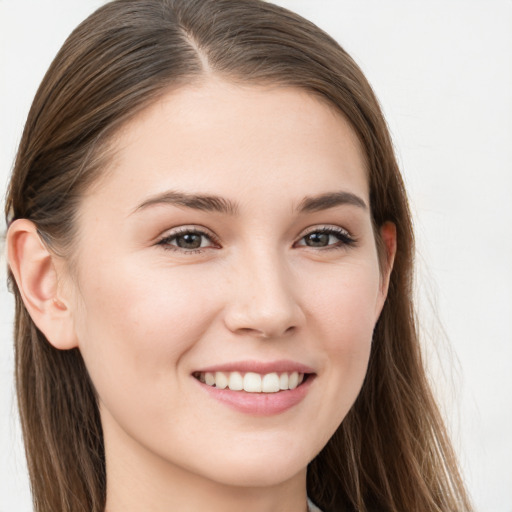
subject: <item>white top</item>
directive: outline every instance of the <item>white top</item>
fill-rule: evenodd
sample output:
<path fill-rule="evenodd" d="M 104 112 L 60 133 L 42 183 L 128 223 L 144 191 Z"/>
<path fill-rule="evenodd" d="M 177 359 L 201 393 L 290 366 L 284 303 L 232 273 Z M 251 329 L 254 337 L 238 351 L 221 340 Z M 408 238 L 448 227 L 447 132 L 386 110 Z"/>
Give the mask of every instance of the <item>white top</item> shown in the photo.
<path fill-rule="evenodd" d="M 308 512 L 322 512 L 308 497 Z"/>

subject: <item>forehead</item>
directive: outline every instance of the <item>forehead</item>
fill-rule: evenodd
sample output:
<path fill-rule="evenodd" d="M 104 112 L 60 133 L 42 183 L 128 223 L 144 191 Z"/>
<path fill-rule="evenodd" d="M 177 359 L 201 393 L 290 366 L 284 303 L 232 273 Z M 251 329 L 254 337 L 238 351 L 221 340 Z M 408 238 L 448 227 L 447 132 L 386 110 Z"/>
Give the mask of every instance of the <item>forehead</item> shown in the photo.
<path fill-rule="evenodd" d="M 336 188 L 349 187 L 367 200 L 368 194 L 365 159 L 359 140 L 350 125 L 336 109 L 307 91 L 289 87 L 237 85 L 220 80 L 212 79 L 200 84 L 171 91 L 138 115 L 119 132 L 113 143 L 113 158 L 100 187 L 93 187 L 93 196 L 115 192 L 115 201 L 126 199 L 133 204 L 141 194 L 156 194 L 166 188 L 176 190 L 195 188 L 197 192 L 256 197 L 259 190 L 271 189 L 279 198 L 289 194 L 304 195 L 304 191 L 321 193 Z"/>

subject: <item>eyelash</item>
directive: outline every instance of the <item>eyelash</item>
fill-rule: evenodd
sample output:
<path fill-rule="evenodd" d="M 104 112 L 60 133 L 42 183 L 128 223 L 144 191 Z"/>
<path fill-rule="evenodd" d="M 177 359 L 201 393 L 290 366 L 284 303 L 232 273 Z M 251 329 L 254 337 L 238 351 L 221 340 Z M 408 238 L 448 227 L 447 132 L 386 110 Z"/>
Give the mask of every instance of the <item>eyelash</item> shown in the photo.
<path fill-rule="evenodd" d="M 189 249 L 181 248 L 171 243 L 181 236 L 188 235 L 197 235 L 208 239 L 213 244 L 219 246 L 219 240 L 213 234 L 197 228 L 187 227 L 182 227 L 177 229 L 170 234 L 160 239 L 157 244 L 165 250 L 180 252 L 188 255 L 202 253 L 207 248 L 212 248 L 212 246 L 201 247 L 194 249 Z M 356 239 L 346 230 L 340 227 L 331 226 L 312 229 L 304 234 L 299 240 L 300 241 L 313 234 L 321 234 L 332 235 L 338 238 L 338 243 L 317 247 L 317 250 L 338 250 L 356 245 Z M 315 246 L 309 246 L 295 242 L 293 247 L 297 246 L 315 249 Z"/>
<path fill-rule="evenodd" d="M 314 228 L 307 232 L 301 237 L 299 241 L 303 240 L 305 238 L 310 235 L 315 234 L 321 234 L 332 235 L 338 238 L 338 242 L 324 247 L 319 247 L 320 250 L 331 250 L 342 249 L 356 245 L 356 239 L 346 230 L 340 227 L 334 226 L 325 227 L 318 228 Z M 299 246 L 313 248 L 315 247 L 308 246 L 304 244 L 299 244 Z"/>
<path fill-rule="evenodd" d="M 185 249 L 171 244 L 171 242 L 184 235 L 197 235 L 208 239 L 214 244 L 219 245 L 219 241 L 213 234 L 197 228 L 187 227 L 182 227 L 177 229 L 170 234 L 164 237 L 157 242 L 157 245 L 162 246 L 164 250 L 174 251 L 189 254 L 195 254 L 203 252 L 205 248 L 211 248 L 210 246 L 206 247 L 200 247 L 196 249 Z"/>

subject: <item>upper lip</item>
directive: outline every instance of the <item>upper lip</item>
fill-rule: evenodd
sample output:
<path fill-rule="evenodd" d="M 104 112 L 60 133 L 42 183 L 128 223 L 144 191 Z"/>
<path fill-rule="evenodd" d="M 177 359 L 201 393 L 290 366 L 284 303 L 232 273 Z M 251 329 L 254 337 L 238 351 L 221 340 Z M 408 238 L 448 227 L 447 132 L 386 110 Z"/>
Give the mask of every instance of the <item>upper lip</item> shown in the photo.
<path fill-rule="evenodd" d="M 196 370 L 194 373 L 200 373 L 231 372 L 238 371 L 243 373 L 252 372 L 264 375 L 270 373 L 289 373 L 293 372 L 304 373 L 315 373 L 313 369 L 307 365 L 289 360 L 279 360 L 266 362 L 262 361 L 248 360 L 243 361 L 236 361 L 214 365 Z"/>

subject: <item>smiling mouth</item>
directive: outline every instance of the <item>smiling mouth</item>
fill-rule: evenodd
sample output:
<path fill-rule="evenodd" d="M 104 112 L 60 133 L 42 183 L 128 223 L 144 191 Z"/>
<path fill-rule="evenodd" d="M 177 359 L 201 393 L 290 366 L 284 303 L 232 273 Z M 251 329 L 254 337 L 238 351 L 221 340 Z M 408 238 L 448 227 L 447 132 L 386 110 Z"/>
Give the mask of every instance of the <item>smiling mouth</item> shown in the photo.
<path fill-rule="evenodd" d="M 220 389 L 228 389 L 234 391 L 244 391 L 248 393 L 277 393 L 283 391 L 292 390 L 300 386 L 308 379 L 311 374 L 306 373 L 292 372 L 275 372 L 263 374 L 252 372 L 224 372 L 219 371 L 215 372 L 196 372 L 192 375 L 198 380 L 208 386 Z"/>

